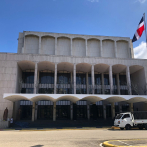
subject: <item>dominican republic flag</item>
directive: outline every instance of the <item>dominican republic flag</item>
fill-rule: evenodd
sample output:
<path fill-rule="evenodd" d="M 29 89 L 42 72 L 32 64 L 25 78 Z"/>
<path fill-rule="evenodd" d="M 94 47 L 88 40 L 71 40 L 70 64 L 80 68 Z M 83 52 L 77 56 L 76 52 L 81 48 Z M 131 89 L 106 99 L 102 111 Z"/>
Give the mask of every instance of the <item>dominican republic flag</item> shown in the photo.
<path fill-rule="evenodd" d="M 145 19 L 144 18 L 146 17 L 143 16 L 138 26 L 137 31 L 136 31 L 134 36 L 132 40 L 132 42 L 134 42 L 138 40 L 142 35 L 142 34 L 145 29 Z"/>

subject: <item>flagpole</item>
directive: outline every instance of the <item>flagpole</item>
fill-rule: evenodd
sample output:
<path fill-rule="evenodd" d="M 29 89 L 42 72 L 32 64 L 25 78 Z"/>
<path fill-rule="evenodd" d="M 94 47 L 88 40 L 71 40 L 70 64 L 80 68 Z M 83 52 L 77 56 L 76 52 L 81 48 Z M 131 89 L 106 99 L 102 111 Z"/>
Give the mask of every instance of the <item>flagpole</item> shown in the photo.
<path fill-rule="evenodd" d="M 146 27 L 145 14 L 146 13 L 143 14 L 144 16 L 145 27 L 145 31 L 146 41 L 146 49 L 147 47 L 147 36 Z"/>

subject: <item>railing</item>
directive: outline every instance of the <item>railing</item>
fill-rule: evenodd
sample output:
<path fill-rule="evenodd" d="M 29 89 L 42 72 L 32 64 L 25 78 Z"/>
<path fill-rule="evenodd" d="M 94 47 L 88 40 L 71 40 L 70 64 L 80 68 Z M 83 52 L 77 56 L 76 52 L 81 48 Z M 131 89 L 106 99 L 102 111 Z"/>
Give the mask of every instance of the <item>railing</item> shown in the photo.
<path fill-rule="evenodd" d="M 112 94 L 117 95 L 118 94 L 118 90 L 117 85 L 113 85 L 113 90 Z"/>
<path fill-rule="evenodd" d="M 38 84 L 38 88 L 54 88 L 54 84 Z"/>
<path fill-rule="evenodd" d="M 104 94 L 110 94 L 110 85 L 103 85 L 104 90 Z"/>
<path fill-rule="evenodd" d="M 102 87 L 104 86 L 100 85 L 95 85 L 95 94 L 103 94 Z"/>
<path fill-rule="evenodd" d="M 34 88 L 34 83 L 22 83 L 21 86 L 21 88 Z"/>
<path fill-rule="evenodd" d="M 126 85 L 120 85 L 120 95 L 128 95 L 128 86 Z"/>
<path fill-rule="evenodd" d="M 20 88 L 19 86 L 20 90 L 19 92 L 22 93 L 34 93 L 34 83 L 20 83 Z"/>
<path fill-rule="evenodd" d="M 56 93 L 59 94 L 72 94 L 73 92 L 73 87 L 72 89 L 73 85 L 71 84 L 57 84 L 56 87 Z"/>
<path fill-rule="evenodd" d="M 76 87 L 76 93 L 79 94 L 87 94 L 87 85 L 85 84 L 77 84 Z"/>

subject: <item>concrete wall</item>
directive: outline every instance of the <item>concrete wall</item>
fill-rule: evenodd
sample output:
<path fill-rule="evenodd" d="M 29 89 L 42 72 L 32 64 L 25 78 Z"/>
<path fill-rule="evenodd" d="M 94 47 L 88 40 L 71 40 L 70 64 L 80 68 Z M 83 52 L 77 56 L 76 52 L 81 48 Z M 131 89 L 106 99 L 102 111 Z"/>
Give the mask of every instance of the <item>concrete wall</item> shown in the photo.
<path fill-rule="evenodd" d="M 9 121 L 0 121 L 0 129 L 5 129 L 9 127 Z"/>
<path fill-rule="evenodd" d="M 58 37 L 57 44 L 57 55 L 65 55 L 70 56 L 71 54 L 71 45 L 70 38 L 60 37 L 59 39 Z"/>
<path fill-rule="evenodd" d="M 12 117 L 13 103 L 10 101 L 4 100 L 3 97 L 3 93 L 15 93 L 16 91 L 16 83 L 17 67 L 17 63 L 15 59 L 14 60 L 14 56 L 9 58 L 9 55 L 7 54 L 0 54 L 0 70 L 1 68 L 0 73 L 0 117 L 1 121 L 3 118 L 3 114 L 6 107 L 8 108 L 8 116 L 9 118 Z"/>
<path fill-rule="evenodd" d="M 30 36 L 26 36 L 25 39 L 25 49 L 24 53 L 28 53 L 37 54 L 39 53 L 39 38 L 37 36 L 29 35 Z"/>
<path fill-rule="evenodd" d="M 88 45 L 87 50 L 87 56 L 94 57 L 100 57 L 100 41 L 95 39 L 89 39 L 87 42 L 87 47 Z"/>
<path fill-rule="evenodd" d="M 72 48 L 73 50 L 72 55 L 75 56 L 85 57 L 86 55 L 86 47 L 85 40 L 80 38 L 75 38 L 74 40 L 73 38 Z"/>
<path fill-rule="evenodd" d="M 142 66 L 146 69 L 147 69 L 147 60 L 143 59 L 125 59 L 109 58 L 105 58 L 81 57 L 69 56 L 65 56 L 49 55 L 51 56 L 45 55 L 25 54 L 18 54 L 4 53 L 0 53 L 0 119 L 2 119 L 5 108 L 7 107 L 9 111 L 9 116 L 7 117 L 12 117 L 13 103 L 9 101 L 3 99 L 3 94 L 6 93 L 14 93 L 18 92 L 19 87 L 18 80 L 19 78 L 16 77 L 21 76 L 21 70 L 18 66 L 17 62 L 25 60 L 33 62 L 38 62 L 47 61 L 55 63 L 68 62 L 74 64 L 83 63 L 87 63 L 91 65 L 94 65 L 99 63 L 104 64 L 111 65 L 122 64 L 128 66 L 137 65 Z M 143 70 L 141 70 L 133 74 L 136 79 L 140 81 L 140 84 L 144 82 L 146 82 L 147 84 L 147 76 L 144 77 Z M 144 71 L 146 71 L 147 73 L 147 70 Z M 140 78 L 143 77 L 145 78 Z"/>
<path fill-rule="evenodd" d="M 41 54 L 54 55 L 55 55 L 55 38 L 53 37 L 49 37 L 45 36 L 47 37 L 42 37 L 41 42 Z"/>
<path fill-rule="evenodd" d="M 129 51 L 128 42 L 124 41 L 117 41 L 117 57 L 120 58 L 129 58 Z"/>
<path fill-rule="evenodd" d="M 85 57 L 87 56 L 92 57 L 99 57 L 120 58 L 125 58 L 129 59 L 130 58 L 134 58 L 133 49 L 132 43 L 130 38 L 126 37 L 122 37 L 102 36 L 87 35 L 67 34 L 54 33 L 42 32 L 38 32 L 24 31 L 23 33 L 19 33 L 18 46 L 18 53 L 26 53 L 37 54 L 58 55 L 70 56 Z"/>
<path fill-rule="evenodd" d="M 24 44 L 24 34 L 23 33 L 19 33 L 18 44 L 18 45 L 17 53 L 22 53 L 22 49 Z"/>
<path fill-rule="evenodd" d="M 115 52 L 114 41 L 110 40 L 103 40 L 103 57 L 108 57 L 115 58 Z"/>

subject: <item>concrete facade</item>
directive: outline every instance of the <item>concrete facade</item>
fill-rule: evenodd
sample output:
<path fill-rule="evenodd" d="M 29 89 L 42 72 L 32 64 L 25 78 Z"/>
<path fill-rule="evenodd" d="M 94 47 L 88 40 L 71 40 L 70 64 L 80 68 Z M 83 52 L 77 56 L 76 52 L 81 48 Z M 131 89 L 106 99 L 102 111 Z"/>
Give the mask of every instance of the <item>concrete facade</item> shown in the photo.
<path fill-rule="evenodd" d="M 133 82 L 137 84 L 141 87 L 146 86 L 147 80 L 147 60 L 143 59 L 134 59 L 133 49 L 132 44 L 130 38 L 124 37 L 95 36 L 87 35 L 63 34 L 55 33 L 33 32 L 28 31 L 28 32 L 19 33 L 18 46 L 18 53 L 0 53 L 0 115 L 0 119 L 2 119 L 5 108 L 7 107 L 9 111 L 8 116 L 9 118 L 12 117 L 13 111 L 13 102 L 8 100 L 4 99 L 4 93 L 20 93 L 20 80 L 22 76 L 21 72 L 24 70 L 30 69 L 34 70 L 34 94 L 38 93 L 37 92 L 37 86 L 38 72 L 45 69 L 50 68 L 54 73 L 54 94 L 56 94 L 57 80 L 57 73 L 62 69 L 67 70 L 72 73 L 73 92 L 71 93 L 76 94 L 76 72 L 80 72 L 91 73 L 92 83 L 92 87 L 95 87 L 94 74 L 99 72 L 103 74 L 108 73 L 109 74 L 110 90 L 111 95 L 113 91 L 113 74 L 125 73 L 127 78 L 127 84 L 130 88 L 132 77 Z M 131 87 L 128 95 L 132 95 Z M 138 95 L 144 95 L 141 90 Z M 89 106 L 87 106 L 88 110 L 88 119 L 89 117 Z M 54 104 L 54 113 L 56 113 L 55 106 Z M 35 104 L 34 106 L 33 113 L 35 112 Z M 92 94 L 94 94 L 94 89 L 92 89 Z M 122 86 L 118 84 L 118 87 Z M 16 100 L 20 100 L 18 97 Z M 33 114 L 33 120 L 35 117 Z M 54 116 L 54 122 L 56 119 Z M 119 92 L 121 90 L 118 88 Z M 89 90 L 86 92 L 89 93 Z"/>

